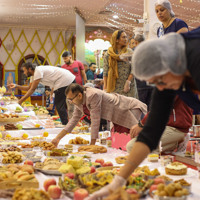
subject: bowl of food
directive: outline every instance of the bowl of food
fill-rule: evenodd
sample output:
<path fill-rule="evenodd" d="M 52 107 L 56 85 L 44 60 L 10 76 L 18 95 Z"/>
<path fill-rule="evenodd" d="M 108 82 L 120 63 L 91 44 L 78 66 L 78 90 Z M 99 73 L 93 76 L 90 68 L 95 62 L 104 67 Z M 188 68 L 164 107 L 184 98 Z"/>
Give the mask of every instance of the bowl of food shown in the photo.
<path fill-rule="evenodd" d="M 163 184 L 159 184 L 157 187 L 157 189 L 154 193 L 153 191 L 153 196 L 155 200 L 187 200 L 188 194 L 189 196 L 189 191 L 186 189 L 182 187 L 180 183 L 171 183 L 167 185 Z"/>
<path fill-rule="evenodd" d="M 34 110 L 34 106 L 25 106 L 24 109 L 25 111 L 29 112 Z"/>
<path fill-rule="evenodd" d="M 187 189 L 190 193 L 191 191 L 191 183 L 189 183 L 184 179 L 180 179 L 173 182 L 176 183 L 180 183 L 182 187 L 183 188 Z"/>
<path fill-rule="evenodd" d="M 1 98 L 1 102 L 2 100 L 5 104 L 6 105 L 10 104 L 10 97 L 6 96 L 4 96 Z"/>
<path fill-rule="evenodd" d="M 22 154 L 28 158 L 33 157 L 35 156 L 36 152 L 34 151 L 23 151 Z"/>
<path fill-rule="evenodd" d="M 10 98 L 10 103 L 14 104 L 17 103 L 18 103 L 18 98 L 15 96 L 11 95 Z"/>

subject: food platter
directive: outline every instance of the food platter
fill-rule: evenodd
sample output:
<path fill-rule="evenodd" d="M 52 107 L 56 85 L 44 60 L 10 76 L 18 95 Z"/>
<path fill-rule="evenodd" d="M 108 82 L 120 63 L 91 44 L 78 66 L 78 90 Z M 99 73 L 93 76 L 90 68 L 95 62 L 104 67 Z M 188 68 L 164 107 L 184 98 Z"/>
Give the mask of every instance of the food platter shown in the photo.
<path fill-rule="evenodd" d="M 15 122 L 22 121 L 26 120 L 26 117 L 19 117 L 17 118 L 0 118 L 0 122 Z"/>
<path fill-rule="evenodd" d="M 36 130 L 43 129 L 43 127 L 37 127 L 39 128 L 33 127 L 29 128 L 22 128 L 22 130 Z"/>
<path fill-rule="evenodd" d="M 43 174 L 50 175 L 55 175 L 60 176 L 63 174 L 59 172 L 60 171 L 54 170 L 45 170 L 37 168 L 33 168 L 36 170 L 43 173 Z"/>

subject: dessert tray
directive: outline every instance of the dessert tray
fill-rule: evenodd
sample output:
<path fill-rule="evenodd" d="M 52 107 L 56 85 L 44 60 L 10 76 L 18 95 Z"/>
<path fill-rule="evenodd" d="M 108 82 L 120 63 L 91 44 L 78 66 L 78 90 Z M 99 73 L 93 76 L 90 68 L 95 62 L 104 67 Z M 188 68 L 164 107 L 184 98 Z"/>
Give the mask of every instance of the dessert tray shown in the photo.
<path fill-rule="evenodd" d="M 63 174 L 56 170 L 45 170 L 37 168 L 33 168 L 36 170 L 43 173 L 43 174 L 50 175 L 58 175 L 59 176 Z"/>
<path fill-rule="evenodd" d="M 31 128 L 26 127 L 21 129 L 24 130 L 36 130 L 43 129 L 43 127 L 37 127 L 39 128 L 33 127 L 29 127 Z"/>
<path fill-rule="evenodd" d="M 0 118 L 0 122 L 15 122 L 22 121 L 26 120 L 26 117 L 19 117 L 17 118 Z"/>
<path fill-rule="evenodd" d="M 187 168 L 187 174 L 185 175 L 168 175 L 167 173 L 167 176 L 174 179 L 174 180 L 181 179 L 189 178 L 196 177 L 197 176 L 197 172 L 194 170 L 190 168 Z M 164 169 L 159 167 L 158 170 L 160 171 L 161 175 L 165 175 L 166 174 L 164 170 Z"/>

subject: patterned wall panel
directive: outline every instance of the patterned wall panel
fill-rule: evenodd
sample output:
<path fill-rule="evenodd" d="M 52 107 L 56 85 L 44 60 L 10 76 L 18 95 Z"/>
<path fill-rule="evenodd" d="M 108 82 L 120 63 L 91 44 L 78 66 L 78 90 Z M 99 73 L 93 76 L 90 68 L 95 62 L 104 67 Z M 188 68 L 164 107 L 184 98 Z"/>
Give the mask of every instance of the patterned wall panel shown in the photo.
<path fill-rule="evenodd" d="M 6 28 L 0 28 L 0 37 L 2 41 L 2 44 L 0 48 L 0 61 L 3 65 L 5 70 L 15 70 L 16 76 L 16 81 L 18 81 L 18 65 L 21 59 L 30 54 L 35 54 L 35 58 L 41 65 L 44 64 L 39 62 L 38 55 L 39 55 L 45 58 L 44 62 L 47 61 L 51 65 L 55 66 L 60 63 L 60 56 L 64 50 L 67 50 L 72 38 L 73 34 L 72 32 L 70 36 L 66 41 L 65 38 L 66 32 L 59 30 L 50 30 L 52 31 L 44 30 L 24 29 L 14 28 L 10 29 Z"/>

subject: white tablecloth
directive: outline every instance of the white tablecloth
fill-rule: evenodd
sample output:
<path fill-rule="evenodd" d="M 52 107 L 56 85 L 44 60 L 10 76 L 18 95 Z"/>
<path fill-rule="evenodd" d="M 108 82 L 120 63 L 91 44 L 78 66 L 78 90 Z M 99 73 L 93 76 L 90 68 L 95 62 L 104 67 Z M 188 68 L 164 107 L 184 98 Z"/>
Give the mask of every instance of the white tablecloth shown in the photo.
<path fill-rule="evenodd" d="M 184 176 L 170 176 L 170 178 L 174 179 L 174 180 L 183 178 L 187 181 L 191 183 L 192 183 L 192 192 L 190 196 L 189 194 L 188 200 L 200 200 L 200 187 L 199 189 L 200 184 L 200 180 L 198 177 L 198 172 L 194 170 L 189 168 L 188 170 L 188 174 Z M 29 137 L 38 136 L 42 136 L 42 133 L 45 131 L 49 132 L 49 137 L 48 135 L 47 141 L 51 141 L 62 129 L 63 128 L 53 128 L 51 129 L 30 130 L 11 131 L 7 131 L 7 132 L 12 135 L 10 136 L 17 137 L 21 136 L 25 132 L 29 134 Z M 124 151 L 119 150 L 111 148 L 108 148 L 108 152 L 104 154 L 93 154 L 91 160 L 94 161 L 98 158 L 102 158 L 106 161 L 104 162 L 110 161 L 115 165 L 120 165 L 115 162 L 115 157 L 122 156 L 128 154 Z M 68 144 L 68 141 L 78 136 L 80 136 L 86 140 L 90 140 L 90 135 L 83 135 L 77 134 L 79 135 L 73 134 L 68 134 L 60 141 L 60 145 Z M 144 160 L 141 165 L 148 165 L 150 169 L 158 168 L 161 174 L 165 174 L 164 167 L 161 166 L 159 162 L 157 163 L 153 163 L 149 162 L 146 160 Z M 40 183 L 40 188 L 43 189 L 43 183 L 46 179 L 54 177 L 57 181 L 58 180 L 58 176 L 48 176 L 43 174 L 37 171 L 36 176 Z M 24 125 L 31 125 L 31 127 L 33 123 L 37 123 L 37 120 L 28 120 L 23 122 Z M 78 149 L 79 145 L 74 145 L 74 151 Z M 45 120 L 39 120 L 40 124 L 45 123 Z M 144 199 L 150 200 L 153 198 L 149 197 L 149 196 Z M 70 198 L 64 197 L 62 199 L 68 200 Z"/>

